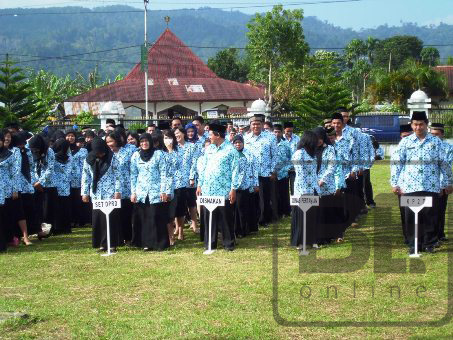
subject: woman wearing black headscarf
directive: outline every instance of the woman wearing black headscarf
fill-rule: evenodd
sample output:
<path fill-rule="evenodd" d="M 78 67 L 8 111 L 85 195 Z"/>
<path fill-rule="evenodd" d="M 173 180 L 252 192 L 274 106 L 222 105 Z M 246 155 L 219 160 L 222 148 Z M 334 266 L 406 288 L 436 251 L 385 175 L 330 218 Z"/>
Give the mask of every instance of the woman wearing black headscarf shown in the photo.
<path fill-rule="evenodd" d="M 84 163 L 82 174 L 82 181 L 81 192 L 83 202 L 87 203 L 94 200 L 121 199 L 121 188 L 120 175 L 118 171 L 118 165 L 113 153 L 102 138 L 96 137 L 91 141 L 91 149 Z M 106 218 L 103 212 L 97 209 L 93 209 L 92 216 L 93 233 L 92 234 L 92 244 L 94 248 L 99 248 L 100 251 L 107 251 L 107 239 Z M 112 251 L 116 251 L 118 244 L 118 235 L 120 224 L 120 216 L 119 209 L 116 209 L 111 212 L 109 217 L 110 223 L 110 234 Z"/>
<path fill-rule="evenodd" d="M 55 188 L 58 194 L 54 198 L 55 200 L 52 205 L 54 210 L 51 233 L 56 234 L 60 234 L 71 233 L 70 195 L 70 189 L 71 175 L 73 168 L 69 142 L 63 138 L 59 138 L 53 143 L 52 148 L 55 155 L 54 170 L 51 179 L 51 186 Z"/>
<path fill-rule="evenodd" d="M 331 144 L 324 127 L 318 127 L 313 130 L 318 139 L 318 142 L 315 154 L 317 162 L 317 170 L 320 200 L 318 211 L 318 219 L 317 244 L 324 244 L 329 243 L 332 239 L 336 239 L 342 236 L 343 231 L 342 224 L 344 219 L 343 214 L 342 198 L 340 188 L 337 188 L 335 177 L 336 172 L 339 170 L 336 159 L 335 150 Z"/>
<path fill-rule="evenodd" d="M 81 180 L 83 163 L 86 158 L 88 153 L 87 149 L 78 147 L 77 144 L 77 133 L 73 130 L 69 130 L 66 134 L 66 139 L 69 143 L 70 153 L 71 151 L 73 169 L 71 174 L 70 185 L 70 201 L 71 221 L 71 225 L 75 227 L 78 226 L 83 226 L 91 223 L 91 212 L 89 208 L 89 204 L 83 203 L 81 200 Z"/>
<path fill-rule="evenodd" d="M 134 211 L 133 226 L 133 244 L 144 249 L 145 251 L 154 250 L 164 250 L 170 246 L 168 231 L 167 227 L 168 213 L 167 214 L 168 205 L 166 204 L 169 192 L 169 188 L 167 178 L 167 169 L 166 156 L 164 151 L 154 148 L 153 138 L 150 134 L 146 133 L 140 137 L 140 144 L 141 150 L 133 155 L 131 162 L 131 201 L 136 204 Z M 154 142 L 158 142 L 158 138 L 154 138 Z"/>

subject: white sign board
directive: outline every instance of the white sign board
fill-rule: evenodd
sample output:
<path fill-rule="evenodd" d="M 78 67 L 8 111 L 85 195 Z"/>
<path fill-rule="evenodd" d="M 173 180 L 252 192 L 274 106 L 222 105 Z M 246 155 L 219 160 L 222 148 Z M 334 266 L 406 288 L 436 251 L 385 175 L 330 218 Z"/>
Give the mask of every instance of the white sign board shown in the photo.
<path fill-rule="evenodd" d="M 214 119 L 219 117 L 218 111 L 216 110 L 209 110 L 205 112 L 207 113 L 207 118 L 210 119 Z"/>
<path fill-rule="evenodd" d="M 103 254 L 102 256 L 109 256 L 114 254 L 111 251 L 110 225 L 109 216 L 111 212 L 115 209 L 121 208 L 121 200 L 119 199 L 111 199 L 109 200 L 94 200 L 93 203 L 93 209 L 98 209 L 102 211 L 106 216 L 107 238 L 107 246 L 108 250 L 107 254 Z"/>
<path fill-rule="evenodd" d="M 319 196 L 307 195 L 303 195 L 305 196 L 291 196 L 291 199 L 290 204 L 293 206 L 299 206 L 300 209 L 305 212 L 309 210 L 312 206 L 319 206 Z"/>
<path fill-rule="evenodd" d="M 208 255 L 213 253 L 212 246 L 212 215 L 214 210 L 218 207 L 226 206 L 225 205 L 225 197 L 223 196 L 199 196 L 198 199 L 198 203 L 201 205 L 206 207 L 206 208 L 209 212 L 209 228 L 208 249 L 204 251 L 204 254 Z"/>

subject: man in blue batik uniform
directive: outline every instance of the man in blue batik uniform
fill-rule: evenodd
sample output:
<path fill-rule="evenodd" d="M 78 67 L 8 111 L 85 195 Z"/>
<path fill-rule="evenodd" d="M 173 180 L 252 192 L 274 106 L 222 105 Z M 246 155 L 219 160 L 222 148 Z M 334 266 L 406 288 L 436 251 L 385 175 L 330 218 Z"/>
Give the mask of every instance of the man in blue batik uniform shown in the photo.
<path fill-rule="evenodd" d="M 232 206 L 235 202 L 236 198 L 236 190 L 240 187 L 239 178 L 240 178 L 237 154 L 231 143 L 225 143 L 225 137 L 226 127 L 216 123 L 209 123 L 209 137 L 211 140 L 211 144 L 205 151 L 204 163 L 201 167 L 205 170 L 199 177 L 197 192 L 197 196 L 225 196 L 225 206 L 216 208 L 212 213 L 211 249 L 217 249 L 217 241 L 218 231 L 222 232 L 224 250 L 233 251 L 235 246 L 235 239 L 233 219 L 233 210 Z M 204 213 L 205 219 L 205 233 L 204 240 L 205 248 L 208 249 L 209 243 L 209 213 Z"/>
<path fill-rule="evenodd" d="M 292 122 L 284 122 L 283 126 L 284 130 L 283 140 L 284 139 L 285 140 L 289 143 L 291 151 L 291 156 L 294 154 L 300 141 L 300 137 L 293 133 L 294 126 Z M 294 188 L 295 173 L 294 166 L 290 166 L 292 167 L 289 170 L 289 179 L 291 191 L 291 194 L 293 194 Z"/>
<path fill-rule="evenodd" d="M 434 252 L 434 248 L 438 239 L 436 226 L 438 217 L 439 195 L 443 189 L 449 195 L 452 191 L 452 171 L 446 155 L 443 143 L 440 139 L 428 133 L 428 121 L 425 111 L 414 111 L 411 120 L 411 126 L 414 134 L 402 139 L 398 146 L 397 152 L 392 155 L 391 172 L 391 185 L 394 193 L 409 196 L 432 196 L 433 203 L 432 207 L 426 207 L 419 212 L 419 241 L 422 250 L 430 253 Z M 414 235 L 414 214 L 409 208 L 405 206 L 405 214 L 406 232 L 410 254 L 414 253 L 415 244 Z"/>

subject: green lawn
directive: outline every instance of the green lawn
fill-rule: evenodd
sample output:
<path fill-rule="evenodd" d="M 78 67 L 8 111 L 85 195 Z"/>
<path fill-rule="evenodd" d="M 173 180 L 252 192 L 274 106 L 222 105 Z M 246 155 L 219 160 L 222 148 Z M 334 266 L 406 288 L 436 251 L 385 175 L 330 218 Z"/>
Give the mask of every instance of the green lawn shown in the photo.
<path fill-rule="evenodd" d="M 72 235 L 54 237 L 40 242 L 36 240 L 34 247 L 13 249 L 0 256 L 0 312 L 26 312 L 30 319 L 7 321 L 0 325 L 0 339 L 93 339 L 206 338 L 225 339 L 254 338 L 258 339 L 281 338 L 369 338 L 445 337 L 453 334 L 453 327 L 448 321 L 428 324 L 442 319 L 447 312 L 448 292 L 448 253 L 445 244 L 437 254 L 423 256 L 421 260 L 411 260 L 410 267 L 406 249 L 403 245 L 396 197 L 389 193 L 389 167 L 387 162 L 373 167 L 372 176 L 378 207 L 361 220 L 361 228 L 348 229 L 344 243 L 332 245 L 317 251 L 316 256 L 324 261 L 315 263 L 315 252 L 306 257 L 299 257 L 296 251 L 288 247 L 290 227 L 288 218 L 250 238 L 242 239 L 234 252 L 219 251 L 210 256 L 202 255 L 202 246 L 193 233 L 187 232 L 188 238 L 170 251 L 145 253 L 134 249 L 121 249 L 117 255 L 108 258 L 99 256 L 90 246 L 90 229 L 76 229 Z M 388 322 L 401 322 L 407 324 L 389 326 Z M 347 273 L 355 264 L 362 264 L 355 270 Z M 411 326 L 408 322 L 418 322 L 418 327 Z M 392 243 L 393 261 L 389 256 Z M 323 325 L 319 322 L 341 322 Z M 352 323 L 367 322 L 360 326 Z M 323 272 L 344 272 L 331 274 Z"/>

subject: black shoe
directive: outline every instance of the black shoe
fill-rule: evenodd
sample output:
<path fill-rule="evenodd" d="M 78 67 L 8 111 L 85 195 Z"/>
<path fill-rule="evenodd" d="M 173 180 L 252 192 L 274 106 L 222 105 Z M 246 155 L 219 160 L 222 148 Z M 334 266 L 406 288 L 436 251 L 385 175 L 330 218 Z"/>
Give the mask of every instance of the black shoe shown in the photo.
<path fill-rule="evenodd" d="M 409 255 L 411 255 L 415 254 L 415 248 L 411 247 L 410 249 L 409 247 Z"/>
<path fill-rule="evenodd" d="M 441 237 L 439 240 L 442 242 L 448 242 L 448 239 L 445 237 Z"/>
<path fill-rule="evenodd" d="M 225 250 L 228 251 L 234 251 L 235 248 L 233 247 L 225 247 Z"/>
<path fill-rule="evenodd" d="M 438 241 L 434 244 L 434 248 L 440 248 L 441 247 L 441 243 Z"/>
<path fill-rule="evenodd" d="M 106 252 L 107 251 L 106 248 L 102 247 L 101 247 L 97 249 L 97 252 L 100 252 L 98 253 L 102 252 Z"/>
<path fill-rule="evenodd" d="M 429 253 L 435 253 L 435 248 L 432 246 L 428 246 L 430 247 L 425 247 L 424 250 L 424 252 Z"/>
<path fill-rule="evenodd" d="M 147 247 L 146 247 L 142 249 L 144 250 L 142 251 L 147 252 L 151 250 Z"/>
<path fill-rule="evenodd" d="M 368 207 L 374 209 L 372 208 L 376 208 L 376 203 L 372 203 L 368 205 Z"/>

